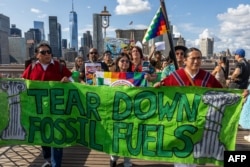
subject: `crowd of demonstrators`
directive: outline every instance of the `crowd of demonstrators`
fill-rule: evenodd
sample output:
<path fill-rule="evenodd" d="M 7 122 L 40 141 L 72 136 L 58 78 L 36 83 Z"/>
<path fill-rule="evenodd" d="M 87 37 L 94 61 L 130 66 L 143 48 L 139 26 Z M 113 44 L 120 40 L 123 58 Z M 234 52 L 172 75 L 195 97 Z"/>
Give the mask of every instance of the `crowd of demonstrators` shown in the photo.
<path fill-rule="evenodd" d="M 226 56 L 221 56 L 218 61 L 217 64 L 217 65 L 211 73 L 221 84 L 225 89 L 227 87 L 226 80 L 228 78 L 229 70 L 229 61 L 228 61 Z"/>
<path fill-rule="evenodd" d="M 156 72 L 161 72 L 161 81 L 154 84 L 155 88 L 162 86 L 194 86 L 216 88 L 220 88 L 225 87 L 225 81 L 221 81 L 222 73 L 227 79 L 229 67 L 224 57 L 221 57 L 217 67 L 210 73 L 202 69 L 201 68 L 202 53 L 198 48 L 187 48 L 184 46 L 174 46 L 174 52 L 178 66 L 178 70 L 177 71 L 171 58 L 172 52 L 170 51 L 167 58 L 163 58 L 161 52 L 155 51 L 146 60 L 140 47 L 136 46 L 132 46 L 129 48 L 124 48 L 118 57 L 112 60 L 111 51 L 105 51 L 100 59 L 97 48 L 90 48 L 88 55 L 88 60 L 84 62 L 82 57 L 76 57 L 74 66 L 71 71 L 67 69 L 66 64 L 62 66 L 62 72 L 61 72 L 58 61 L 53 60 L 50 46 L 46 43 L 40 43 L 35 50 L 35 66 L 30 64 L 23 73 L 22 77 L 26 79 L 45 81 L 56 81 L 67 82 L 74 81 L 72 78 L 75 71 L 80 73 L 78 76 L 80 82 L 85 83 L 85 63 L 101 63 L 101 71 L 120 72 L 144 72 L 144 78 L 149 82 L 155 81 L 157 77 Z M 246 52 L 242 49 L 238 49 L 235 53 L 235 58 L 238 62 L 235 70 L 230 79 L 230 82 L 238 83 L 240 89 L 246 89 L 247 85 L 244 81 L 248 81 L 250 73 L 250 67 L 244 58 Z M 60 167 L 63 154 L 63 149 L 44 146 L 42 146 L 43 155 L 45 160 L 48 160 L 43 166 L 52 165 L 52 167 Z M 119 156 L 111 156 L 110 161 L 110 166 L 115 167 Z M 129 157 L 124 157 L 124 167 L 130 167 L 133 166 Z M 193 164 L 175 164 L 175 167 L 186 166 L 193 167 L 197 165 Z M 149 63 L 154 67 L 152 71 L 150 68 L 145 70 L 144 65 L 145 63 Z M 247 96 L 248 92 L 245 91 L 243 97 Z M 175 79 L 178 75 L 179 80 Z"/>
<path fill-rule="evenodd" d="M 229 88 L 247 89 L 249 83 L 250 69 L 250 65 L 245 58 L 245 50 L 243 49 L 237 49 L 235 52 L 235 60 L 237 61 L 235 69 L 231 76 L 227 82 Z"/>
<path fill-rule="evenodd" d="M 22 77 L 25 79 L 33 80 L 46 81 L 55 81 L 68 82 L 72 81 L 71 72 L 65 67 L 67 66 L 63 66 L 60 69 L 60 65 L 58 61 L 54 61 L 52 57 L 52 52 L 50 45 L 47 43 L 40 43 L 35 49 L 36 60 L 34 64 L 32 63 L 28 65 L 28 66 L 23 73 Z M 56 167 L 60 167 L 61 165 L 63 153 L 63 149 L 61 148 L 56 148 L 52 147 L 42 146 L 42 148 L 43 156 L 46 161 L 43 165 L 44 167 L 49 166 Z"/>

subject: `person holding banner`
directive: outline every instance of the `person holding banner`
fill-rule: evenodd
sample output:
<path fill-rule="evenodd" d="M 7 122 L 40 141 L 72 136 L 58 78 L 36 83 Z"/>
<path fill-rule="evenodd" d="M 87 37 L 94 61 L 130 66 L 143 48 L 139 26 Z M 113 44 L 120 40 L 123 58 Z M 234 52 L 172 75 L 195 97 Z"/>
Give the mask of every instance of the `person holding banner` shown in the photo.
<path fill-rule="evenodd" d="M 145 77 L 144 77 L 147 81 L 151 82 L 156 80 L 157 76 L 155 73 L 154 69 L 150 67 L 150 63 L 145 61 L 143 61 L 143 56 L 142 49 L 140 47 L 136 46 L 132 46 L 131 48 L 131 52 L 132 60 L 131 59 L 132 65 L 132 72 L 146 72 Z"/>
<path fill-rule="evenodd" d="M 131 72 L 131 64 L 130 60 L 129 55 L 125 53 L 121 53 L 117 58 L 115 62 L 115 66 L 116 68 L 115 72 Z M 119 156 L 117 156 L 111 155 L 110 162 L 110 167 L 116 167 L 117 161 L 119 158 Z M 132 167 L 132 162 L 131 164 L 130 158 L 126 157 L 124 157 L 124 167 Z"/>
<path fill-rule="evenodd" d="M 37 59 L 37 61 L 30 64 L 25 70 L 22 75 L 22 78 L 31 80 L 48 81 L 55 81 L 68 82 L 73 81 L 72 76 L 71 78 L 72 73 L 64 66 L 60 65 L 60 63 L 52 58 L 52 50 L 49 44 L 44 42 L 43 42 L 39 44 L 38 44 L 35 49 L 35 55 Z M 43 157 L 47 161 L 41 166 L 44 167 L 50 166 L 55 167 L 61 167 L 62 158 L 63 154 L 63 148 L 56 148 L 44 146 L 42 146 Z"/>
<path fill-rule="evenodd" d="M 204 70 L 200 69 L 201 65 L 201 62 L 202 54 L 200 50 L 196 48 L 190 48 L 188 49 L 187 49 L 184 55 L 184 61 L 185 67 L 175 71 L 161 81 L 162 82 L 155 83 L 154 87 L 167 86 L 194 86 L 205 87 L 218 88 L 222 88 L 222 86 L 213 75 L 208 72 Z M 177 164 L 176 162 L 175 167 L 196 167 L 196 165 L 194 164 Z"/>
<path fill-rule="evenodd" d="M 81 77 L 84 78 L 84 82 L 89 85 L 95 85 L 95 72 L 98 71 L 109 71 L 108 65 L 103 62 L 98 60 L 99 56 L 98 51 L 96 48 L 91 48 L 89 51 L 88 56 L 88 60 L 84 62 L 84 63 L 81 68 Z"/>

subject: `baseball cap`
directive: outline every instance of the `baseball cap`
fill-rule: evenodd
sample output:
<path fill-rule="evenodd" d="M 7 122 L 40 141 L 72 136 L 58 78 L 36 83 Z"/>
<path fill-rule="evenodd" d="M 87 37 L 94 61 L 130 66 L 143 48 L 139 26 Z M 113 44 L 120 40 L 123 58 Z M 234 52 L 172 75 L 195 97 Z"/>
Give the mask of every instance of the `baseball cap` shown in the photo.
<path fill-rule="evenodd" d="M 234 54 L 237 55 L 242 56 L 240 57 L 245 57 L 245 50 L 243 49 L 237 49 Z"/>

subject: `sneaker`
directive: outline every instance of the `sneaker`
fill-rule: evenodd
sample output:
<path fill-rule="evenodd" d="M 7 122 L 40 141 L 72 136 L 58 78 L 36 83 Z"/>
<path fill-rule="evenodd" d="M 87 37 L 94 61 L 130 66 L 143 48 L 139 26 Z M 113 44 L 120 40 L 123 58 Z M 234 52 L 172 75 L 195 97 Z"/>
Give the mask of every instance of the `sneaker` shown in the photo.
<path fill-rule="evenodd" d="M 51 163 L 48 161 L 47 161 L 40 167 L 51 167 Z"/>
<path fill-rule="evenodd" d="M 110 160 L 110 167 L 116 167 L 116 161 L 114 161 Z"/>
<path fill-rule="evenodd" d="M 246 136 L 244 136 L 244 139 L 249 142 L 250 142 L 250 135 Z"/>

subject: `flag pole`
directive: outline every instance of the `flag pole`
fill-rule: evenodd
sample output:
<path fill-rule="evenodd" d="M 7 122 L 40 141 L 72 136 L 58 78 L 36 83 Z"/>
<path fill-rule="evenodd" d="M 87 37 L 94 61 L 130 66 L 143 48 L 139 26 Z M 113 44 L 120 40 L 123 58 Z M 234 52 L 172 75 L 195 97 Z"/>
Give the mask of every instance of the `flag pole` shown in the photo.
<path fill-rule="evenodd" d="M 173 45 L 173 41 L 172 34 L 170 30 L 170 25 L 168 19 L 167 13 L 164 0 L 160 0 L 161 4 L 162 11 L 166 22 L 167 28 L 167 33 L 169 41 L 171 51 L 170 53 L 170 57 L 173 61 L 175 66 L 176 71 L 178 68 L 178 66 L 175 54 L 175 50 Z"/>

